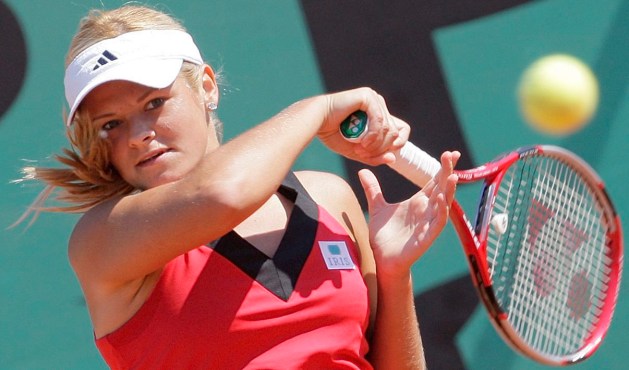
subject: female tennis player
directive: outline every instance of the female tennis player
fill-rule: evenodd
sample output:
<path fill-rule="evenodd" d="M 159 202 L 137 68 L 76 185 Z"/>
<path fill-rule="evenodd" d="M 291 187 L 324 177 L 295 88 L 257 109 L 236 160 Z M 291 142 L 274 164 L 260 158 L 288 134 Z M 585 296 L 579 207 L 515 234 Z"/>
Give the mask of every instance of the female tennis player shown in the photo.
<path fill-rule="evenodd" d="M 410 126 L 389 114 L 383 98 L 367 87 L 297 101 L 272 118 L 221 145 L 221 124 L 215 111 L 220 99 L 214 70 L 204 62 L 191 36 L 168 14 L 143 6 L 126 6 L 108 11 L 92 11 L 81 21 L 66 60 L 65 91 L 69 107 L 66 124 L 71 147 L 59 156 L 63 168 L 28 168 L 26 176 L 44 181 L 48 186 L 30 210 L 83 212 L 69 241 L 69 259 L 82 288 L 93 325 L 96 346 L 109 366 L 115 369 L 231 369 L 314 368 L 319 369 L 424 368 L 424 357 L 413 300 L 411 266 L 426 250 L 444 227 L 457 182 L 452 170 L 460 154 L 447 152 L 441 156 L 442 171 L 421 191 L 401 204 L 386 204 L 375 176 L 366 169 L 359 174 L 369 203 L 369 225 L 349 185 L 335 175 L 311 171 L 290 172 L 296 158 L 315 136 L 337 153 L 372 166 L 391 162 L 408 137 Z M 372 124 L 361 143 L 350 143 L 339 134 L 339 124 L 356 109 L 366 111 Z M 51 191 L 68 206 L 47 208 L 43 204 Z"/>

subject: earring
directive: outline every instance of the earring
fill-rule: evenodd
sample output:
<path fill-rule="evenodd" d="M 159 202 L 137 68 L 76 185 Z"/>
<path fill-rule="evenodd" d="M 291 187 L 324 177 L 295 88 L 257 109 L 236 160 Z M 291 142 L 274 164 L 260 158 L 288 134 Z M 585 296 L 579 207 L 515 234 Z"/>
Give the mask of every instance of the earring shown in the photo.
<path fill-rule="evenodd" d="M 212 101 L 207 104 L 207 106 L 208 110 L 213 111 L 217 109 L 217 104 L 214 102 Z"/>

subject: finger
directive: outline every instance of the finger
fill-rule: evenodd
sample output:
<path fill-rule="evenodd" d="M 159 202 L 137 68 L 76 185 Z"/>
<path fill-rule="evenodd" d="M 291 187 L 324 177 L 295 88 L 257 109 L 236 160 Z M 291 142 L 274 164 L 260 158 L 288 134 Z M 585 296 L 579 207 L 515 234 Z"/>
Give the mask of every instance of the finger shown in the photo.
<path fill-rule="evenodd" d="M 454 169 L 459 160 L 461 156 L 461 153 L 457 151 L 453 151 L 451 154 L 451 172 L 446 179 L 446 190 L 445 192 L 446 196 L 446 200 L 449 206 L 451 204 L 456 190 L 456 186 L 458 182 L 458 176 L 454 173 Z"/>
<path fill-rule="evenodd" d="M 371 166 L 378 166 L 384 164 L 389 164 L 395 162 L 396 158 L 394 153 L 386 151 L 375 155 L 372 153 L 359 146 L 356 146 L 353 148 L 355 156 L 354 159 Z"/>
<path fill-rule="evenodd" d="M 452 158 L 453 168 L 455 168 L 461 156 L 461 153 L 458 151 L 452 151 Z"/>
<path fill-rule="evenodd" d="M 443 152 L 440 158 L 441 163 L 441 167 L 436 175 L 422 188 L 422 192 L 427 196 L 430 197 L 444 191 L 444 187 L 448 177 L 453 171 L 449 152 Z"/>
<path fill-rule="evenodd" d="M 377 95 L 380 111 L 376 117 L 377 121 L 374 127 L 369 126 L 369 131 L 361 143 L 363 148 L 370 152 L 375 156 L 380 155 L 388 151 L 393 151 L 400 148 L 406 141 L 407 135 L 402 141 L 398 140 L 400 133 L 400 127 L 409 126 L 391 115 L 382 96 Z M 370 123 L 373 118 L 370 117 Z"/>
<path fill-rule="evenodd" d="M 379 208 L 386 204 L 380 185 L 377 179 L 371 170 L 363 169 L 358 172 L 359 178 L 360 181 L 367 200 L 368 205 L 369 213 L 373 215 Z"/>
<path fill-rule="evenodd" d="M 448 206 L 449 208 L 452 203 L 456 190 L 456 188 L 458 180 L 458 176 L 455 174 L 451 174 L 448 178 L 445 193 L 445 198 Z"/>
<path fill-rule="evenodd" d="M 449 176 L 454 173 L 454 168 L 460 157 L 460 153 L 455 151 L 456 152 L 451 152 L 447 151 L 441 154 L 441 169 L 438 176 L 438 184 L 443 188 L 445 187 L 448 181 Z"/>
<path fill-rule="evenodd" d="M 370 102 L 369 107 L 366 111 L 369 123 L 368 130 L 361 142 L 362 147 L 366 147 L 375 141 L 377 141 L 383 130 L 388 129 L 386 126 L 388 113 L 385 106 L 383 97 L 371 89 L 372 94 L 368 97 Z"/>
<path fill-rule="evenodd" d="M 407 142 L 410 135 L 410 125 L 404 121 L 392 115 L 393 122 L 398 130 L 398 136 L 395 140 L 393 144 L 396 149 L 400 148 Z"/>
<path fill-rule="evenodd" d="M 454 168 L 453 161 L 453 155 L 451 152 L 447 151 L 442 153 L 440 160 L 441 160 L 441 170 L 442 168 L 441 174 L 444 179 L 452 173 Z"/>
<path fill-rule="evenodd" d="M 356 147 L 356 154 L 368 161 L 377 165 L 382 164 L 390 164 L 396 161 L 395 152 L 401 148 L 395 144 L 399 133 L 393 133 L 385 129 L 380 137 L 373 137 L 373 140 L 366 145 L 362 145 L 360 149 Z"/>
<path fill-rule="evenodd" d="M 438 237 L 445 226 L 447 222 L 448 216 L 449 208 L 446 203 L 445 197 L 441 194 L 440 194 L 431 200 L 432 204 L 432 211 L 433 217 L 431 221 L 424 241 L 430 245 Z"/>
<path fill-rule="evenodd" d="M 437 207 L 437 211 L 436 216 L 432 224 L 433 226 L 433 232 L 438 235 L 441 231 L 447 222 L 449 211 L 449 205 L 446 198 L 443 194 L 439 194 L 436 199 Z"/>
<path fill-rule="evenodd" d="M 383 152 L 391 148 L 392 144 L 399 134 L 391 125 L 390 123 L 383 123 L 379 131 L 371 133 L 371 135 L 367 136 L 361 141 L 361 145 L 364 149 L 373 153 Z"/>
<path fill-rule="evenodd" d="M 438 194 L 435 199 L 436 215 L 435 220 L 437 225 L 441 224 L 446 222 L 448 214 L 449 206 L 447 202 L 446 198 L 444 194 Z"/>

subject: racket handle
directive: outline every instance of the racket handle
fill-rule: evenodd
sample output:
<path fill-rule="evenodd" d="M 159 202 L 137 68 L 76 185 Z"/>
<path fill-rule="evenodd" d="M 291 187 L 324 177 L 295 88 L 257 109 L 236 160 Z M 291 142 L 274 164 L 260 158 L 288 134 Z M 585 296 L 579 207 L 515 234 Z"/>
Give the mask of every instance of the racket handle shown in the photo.
<path fill-rule="evenodd" d="M 399 150 L 394 153 L 396 160 L 394 163 L 389 164 L 390 167 L 410 181 L 420 187 L 424 187 L 437 173 L 441 167 L 440 163 L 434 158 L 419 148 L 409 141 Z M 368 122 L 366 113 L 362 111 L 356 111 L 342 122 L 340 127 L 340 131 L 343 137 L 350 141 L 360 141 L 363 135 L 367 132 Z"/>

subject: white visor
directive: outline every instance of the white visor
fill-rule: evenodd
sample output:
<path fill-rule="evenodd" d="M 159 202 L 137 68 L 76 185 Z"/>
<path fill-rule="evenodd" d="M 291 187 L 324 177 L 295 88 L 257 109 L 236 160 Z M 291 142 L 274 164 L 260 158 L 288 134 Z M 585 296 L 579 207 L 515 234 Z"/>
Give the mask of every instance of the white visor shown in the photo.
<path fill-rule="evenodd" d="M 186 32 L 175 30 L 144 30 L 125 33 L 117 37 L 101 41 L 89 47 L 79 54 L 66 69 L 64 81 L 66 99 L 70 109 L 66 123 L 69 127 L 72 123 L 77 109 L 84 98 L 96 87 L 107 82 L 118 80 L 123 80 L 132 82 L 157 89 L 166 87 L 173 83 L 181 69 L 184 60 L 200 65 L 203 63 L 200 53 L 191 36 Z"/>

